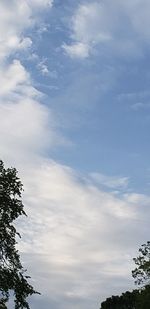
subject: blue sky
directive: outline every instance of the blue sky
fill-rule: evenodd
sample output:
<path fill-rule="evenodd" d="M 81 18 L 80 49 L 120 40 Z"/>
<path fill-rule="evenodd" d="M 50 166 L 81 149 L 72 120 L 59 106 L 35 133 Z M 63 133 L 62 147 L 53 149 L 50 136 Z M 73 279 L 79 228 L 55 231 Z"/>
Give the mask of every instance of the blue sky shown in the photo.
<path fill-rule="evenodd" d="M 113 294 L 117 294 L 134 287 L 130 272 L 134 267 L 132 260 L 141 244 L 147 241 L 149 236 L 150 172 L 149 156 L 150 104 L 149 75 L 150 27 L 150 4 L 148 0 L 113 1 L 67 0 L 27 0 L 21 1 L 13 0 L 0 3 L 0 121 L 0 154 L 7 166 L 16 166 L 25 189 L 23 198 L 28 219 L 22 220 L 18 225 L 22 238 L 19 247 L 26 267 L 31 275 L 34 285 L 43 295 L 31 298 L 31 308 L 81 309 L 90 309 L 99 308 L 100 302 Z"/>

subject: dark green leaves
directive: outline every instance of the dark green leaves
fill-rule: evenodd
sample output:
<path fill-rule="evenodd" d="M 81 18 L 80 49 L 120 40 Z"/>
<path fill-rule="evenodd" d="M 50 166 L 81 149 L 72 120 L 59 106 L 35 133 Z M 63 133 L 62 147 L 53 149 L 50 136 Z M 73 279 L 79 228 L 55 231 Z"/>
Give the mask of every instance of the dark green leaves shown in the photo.
<path fill-rule="evenodd" d="M 150 241 L 149 241 L 145 244 L 143 244 L 139 250 L 139 254 L 140 253 L 138 257 L 133 259 L 135 263 L 138 266 L 132 271 L 132 275 L 135 280 L 135 283 L 139 285 L 141 284 L 145 284 L 146 282 L 150 283 Z"/>
<path fill-rule="evenodd" d="M 16 230 L 15 226 L 13 225 L 15 220 L 22 215 L 26 215 L 24 209 L 21 198 L 23 187 L 21 182 L 17 175 L 17 172 L 15 168 L 11 168 L 5 169 L 3 162 L 0 159 L 0 291 L 1 293 L 0 308 L 6 308 L 5 304 L 9 298 L 10 294 L 10 291 L 14 293 L 15 309 L 21 309 L 25 308 L 29 309 L 28 303 L 26 299 L 30 295 L 37 293 L 33 288 L 28 282 L 27 280 L 29 277 L 25 275 L 25 271 L 22 266 L 20 259 L 20 255 L 16 249 L 16 236 L 19 235 Z"/>
<path fill-rule="evenodd" d="M 128 291 L 124 293 L 123 293 L 119 296 L 113 296 L 109 298 L 106 299 L 101 305 L 101 309 L 149 309 L 150 307 L 150 287 L 148 286 L 147 286 L 140 290 L 134 290 L 130 292 Z"/>

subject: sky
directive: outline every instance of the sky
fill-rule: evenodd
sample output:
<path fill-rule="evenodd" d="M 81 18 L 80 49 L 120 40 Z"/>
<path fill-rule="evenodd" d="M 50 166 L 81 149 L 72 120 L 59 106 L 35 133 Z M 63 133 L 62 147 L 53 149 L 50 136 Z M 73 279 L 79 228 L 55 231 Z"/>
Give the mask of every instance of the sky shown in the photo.
<path fill-rule="evenodd" d="M 150 61 L 150 0 L 107 0 L 103 1 L 93 0 L 1 0 L 0 5 L 0 151 L 0 156 L 6 167 L 15 166 L 24 185 L 23 200 L 28 217 L 18 220 L 17 225 L 22 238 L 18 245 L 24 266 L 32 277 L 31 282 L 41 295 L 32 296 L 29 300 L 31 309 L 98 309 L 105 298 L 135 288 L 131 273 L 134 268 L 133 257 L 137 257 L 139 247 L 149 239 L 150 197 L 150 146 L 149 142 L 150 120 L 150 75 L 149 71 Z"/>

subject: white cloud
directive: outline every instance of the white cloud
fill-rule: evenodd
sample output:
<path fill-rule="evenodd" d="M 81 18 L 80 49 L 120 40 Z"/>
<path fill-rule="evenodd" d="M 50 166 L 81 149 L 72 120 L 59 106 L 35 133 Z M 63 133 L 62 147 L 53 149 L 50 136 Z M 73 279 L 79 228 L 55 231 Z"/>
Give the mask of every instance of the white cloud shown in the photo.
<path fill-rule="evenodd" d="M 0 82 L 1 86 L 0 91 L 1 101 L 4 96 L 5 96 L 8 98 L 11 94 L 16 92 L 16 87 L 18 91 L 18 87 L 22 85 L 24 88 L 25 86 L 30 84 L 30 79 L 29 75 L 25 69 L 21 64 L 19 60 L 13 60 L 12 64 L 1 67 L 0 72 Z"/>
<path fill-rule="evenodd" d="M 37 67 L 40 71 L 42 74 L 43 75 L 49 75 L 49 70 L 47 65 L 46 62 L 47 59 L 45 59 L 41 60 L 39 63 L 38 61 Z"/>
<path fill-rule="evenodd" d="M 127 202 L 139 205 L 142 204 L 143 201 L 145 205 L 149 205 L 150 201 L 150 197 L 147 196 L 143 194 L 133 193 L 129 194 L 125 194 L 125 198 Z"/>
<path fill-rule="evenodd" d="M 45 155 L 41 152 L 46 150 L 49 144 L 53 146 L 57 142 L 54 119 L 49 110 L 39 102 L 38 94 L 32 85 L 31 78 L 19 61 L 14 60 L 13 64 L 1 73 L 1 95 L 5 101 L 0 103 L 0 150 L 2 158 L 7 164 L 16 166 L 25 188 L 24 200 L 25 208 L 28 214 L 28 218 L 22 221 L 18 228 L 23 236 L 20 248 L 24 253 L 26 266 L 32 277 L 37 281 L 32 283 L 41 291 L 44 299 L 48 298 L 49 304 L 57 300 L 63 308 L 77 307 L 94 308 L 100 297 L 106 297 L 105 287 L 109 281 L 110 293 L 116 293 L 131 286 L 130 276 L 131 260 L 137 246 L 145 240 L 145 233 L 139 227 L 139 218 L 141 221 L 141 209 L 145 208 L 143 220 L 147 217 L 148 201 L 147 196 L 125 195 L 119 197 L 99 189 L 91 179 L 79 176 L 74 170 L 51 160 L 45 160 Z M 110 179 L 103 175 L 103 184 L 111 186 L 125 185 L 128 179 Z M 114 286 L 116 279 L 119 284 Z M 14 100 L 14 93 L 17 100 Z M 91 299 L 95 300 L 91 304 Z"/>
<path fill-rule="evenodd" d="M 38 19 L 38 14 L 40 14 L 42 9 L 52 6 L 53 1 L 33 1 L 35 0 L 19 2 L 17 0 L 0 2 L 0 36 L 1 40 L 0 49 L 0 61 L 1 65 L 0 72 L 0 82 L 1 86 L 0 91 L 0 115 L 1 119 L 0 124 L 0 145 L 1 157 L 5 160 L 9 160 L 10 147 L 13 148 L 13 158 L 14 162 L 20 161 L 28 159 L 32 155 L 46 152 L 52 145 L 55 146 L 66 142 L 64 138 L 59 134 L 57 132 L 57 127 L 54 115 L 52 113 L 51 109 L 41 104 L 41 97 L 44 95 L 38 91 L 33 85 L 30 75 L 18 59 L 14 59 L 10 61 L 6 61 L 6 59 L 9 55 L 13 56 L 14 51 L 31 47 L 32 42 L 31 38 L 24 34 L 27 29 L 35 25 Z M 45 74 L 47 69 L 46 65 L 42 68 Z"/>
<path fill-rule="evenodd" d="M 25 191 L 23 199 L 28 216 L 18 227 L 23 237 L 19 249 L 24 252 L 25 266 L 35 281 L 34 285 L 42 294 L 44 299 L 48 298 L 49 307 L 53 301 L 61 302 L 61 308 L 66 309 L 73 307 L 90 309 L 95 307 L 100 297 L 106 297 L 106 292 L 104 286 L 107 286 L 109 281 L 110 294 L 126 289 L 132 286 L 130 278 L 131 260 L 139 244 L 145 240 L 146 232 L 139 224 L 140 220 L 145 220 L 148 216 L 148 197 L 134 194 L 123 195 L 119 197 L 99 189 L 89 177 L 85 182 L 85 175 L 83 179 L 75 170 L 51 160 L 45 160 L 45 155 L 40 152 L 45 149 L 55 135 L 55 131 L 48 125 L 55 120 L 47 108 L 38 102 L 38 96 L 33 96 L 34 88 L 31 96 L 23 89 L 33 88 L 29 75 L 19 62 L 14 61 L 14 67 L 7 72 L 18 71 L 18 79 L 11 83 L 14 74 L 9 73 L 7 77 L 9 88 L 3 92 L 3 97 L 9 99 L 9 102 L 0 104 L 0 148 L 1 156 L 7 164 L 16 166 L 24 185 Z M 110 179 L 103 175 L 103 185 L 115 186 L 126 185 L 127 179 Z M 13 93 L 19 91 L 18 102 L 10 101 Z M 149 221 L 144 226 L 149 230 Z M 141 209 L 144 214 L 141 216 Z"/>
<path fill-rule="evenodd" d="M 12 64 L 3 66 L 0 71 L 0 81 L 1 85 L 0 94 L 0 149 L 1 157 L 6 160 L 13 156 L 13 161 L 15 162 L 23 160 L 27 160 L 32 156 L 43 153 L 49 149 L 50 147 L 65 143 L 65 139 L 57 131 L 57 123 L 51 109 L 41 104 L 40 101 L 42 94 L 32 85 L 32 81 L 29 74 L 18 60 L 14 60 Z M 13 149 L 10 157 L 10 148 Z"/>
<path fill-rule="evenodd" d="M 0 36 L 1 40 L 0 49 L 0 60 L 1 60 L 7 56 L 13 51 L 19 48 L 22 40 L 23 39 L 22 34 L 25 28 L 31 26 L 31 11 L 26 1 L 22 2 L 20 2 L 13 0 L 11 3 L 7 1 L 1 2 L 0 5 Z"/>
<path fill-rule="evenodd" d="M 44 1 L 37 0 L 25 1 L 21 1 L 13 0 L 11 1 L 1 1 L 0 4 L 0 61 L 5 60 L 11 53 L 23 48 L 28 48 L 32 45 L 32 41 L 30 37 L 24 37 L 24 31 L 28 29 L 29 27 L 33 26 L 37 18 L 36 13 L 37 13 L 36 9 L 40 9 L 45 8 L 49 5 L 51 8 L 53 1 L 44 0 Z"/>
<path fill-rule="evenodd" d="M 123 189 L 127 188 L 129 180 L 129 178 L 127 177 L 122 177 L 108 176 L 98 173 L 93 173 L 89 176 L 91 176 L 93 181 L 96 181 L 97 184 L 100 184 L 110 188 L 116 189 L 119 188 L 123 188 Z"/>
<path fill-rule="evenodd" d="M 70 45 L 65 44 L 62 46 L 66 53 L 72 58 L 85 58 L 89 56 L 89 46 L 81 42 L 80 42 Z"/>
<path fill-rule="evenodd" d="M 150 2 L 146 0 L 142 1 L 127 1 L 123 2 L 119 0 L 116 0 L 115 3 L 109 0 L 104 1 L 106 2 L 92 1 L 79 5 L 72 18 L 70 23 L 72 44 L 65 45 L 66 52 L 72 57 L 86 58 L 88 53 L 89 56 L 97 46 L 99 47 L 101 52 L 105 53 L 111 51 L 111 53 L 116 53 L 122 55 L 130 55 L 135 56 L 142 53 L 143 44 L 149 44 L 150 32 L 150 21 L 148 13 L 150 9 Z M 74 52 L 75 47 L 80 46 L 81 43 L 81 46 L 86 46 L 87 53 L 79 53 Z"/>
<path fill-rule="evenodd" d="M 29 156 L 35 155 L 36 151 L 42 152 L 56 142 L 48 124 L 51 119 L 49 111 L 44 107 L 34 100 L 25 98 L 16 103 L 0 104 L 0 112 L 1 116 L 0 129 L 0 144 L 1 157 L 5 158 L 9 157 L 10 148 L 14 149 L 12 153 L 13 157 L 17 159 L 16 156 L 20 156 L 20 160 Z"/>
<path fill-rule="evenodd" d="M 27 37 L 23 39 L 22 40 L 19 45 L 19 48 L 22 49 L 26 49 L 31 47 L 32 43 L 32 42 L 31 38 Z"/>
<path fill-rule="evenodd" d="M 87 43 L 93 43 L 106 41 L 110 39 L 111 39 L 109 32 L 107 34 L 107 30 L 105 30 L 103 25 L 104 21 L 104 16 L 102 15 L 106 15 L 105 10 L 105 5 L 104 7 L 102 3 L 93 3 L 93 2 L 86 5 L 80 5 L 76 13 L 73 17 L 72 21 L 74 33 L 73 32 L 72 37 L 79 41 L 81 41 Z"/>
<path fill-rule="evenodd" d="M 63 45 L 63 47 L 70 56 L 73 57 L 85 58 L 88 57 L 93 46 L 94 45 L 100 42 L 104 42 L 110 40 L 111 38 L 109 33 L 104 29 L 100 29 L 101 25 L 102 25 L 104 20 L 103 16 L 106 12 L 103 12 L 103 7 L 102 5 L 95 2 L 95 3 L 84 4 L 84 5 L 81 4 L 72 18 L 71 24 L 72 32 L 72 40 L 75 42 L 71 45 L 66 45 L 68 44 Z"/>
<path fill-rule="evenodd" d="M 35 19 L 30 17 L 33 15 L 33 9 L 38 10 L 48 5 L 52 6 L 52 1 L 45 0 L 23 1 L 6 1 L 0 5 L 0 35 L 2 42 L 0 49 L 1 66 L 0 73 L 0 152 L 2 158 L 8 166 L 14 165 L 19 171 L 19 175 L 24 184 L 25 192 L 23 197 L 25 208 L 29 217 L 19 223 L 19 229 L 23 237 L 20 248 L 24 253 L 27 268 L 32 277 L 36 279 L 35 285 L 42 293 L 41 299 L 48 299 L 48 307 L 55 308 L 51 303 L 57 303 L 57 308 L 67 309 L 72 308 L 81 308 L 92 309 L 98 306 L 99 298 L 106 296 L 106 286 L 110 285 L 107 291 L 108 295 L 128 288 L 131 284 L 130 278 L 131 260 L 137 248 L 146 238 L 149 230 L 149 223 L 147 219 L 149 214 L 149 197 L 135 193 L 115 195 L 99 188 L 96 182 L 112 188 L 125 188 L 128 183 L 127 177 L 110 177 L 96 173 L 92 174 L 93 181 L 89 175 L 80 176 L 75 170 L 51 160 L 45 159 L 49 150 L 49 157 L 51 148 L 58 144 L 64 143 L 64 139 L 57 130 L 57 123 L 51 109 L 41 103 L 42 94 L 34 87 L 30 76 L 19 60 L 13 60 L 11 64 L 5 64 L 5 58 L 19 48 L 28 48 L 32 43 L 29 36 L 24 37 L 24 30 L 33 25 Z M 74 32 L 72 38 L 75 42 L 70 46 L 64 45 L 64 49 L 73 57 L 87 57 L 96 44 L 112 41 L 111 27 L 104 27 L 109 21 L 104 7 L 98 3 L 80 7 L 73 21 Z M 46 70 L 45 63 L 41 63 L 41 70 Z M 99 10 L 101 10 L 101 21 L 99 24 Z M 140 220 L 144 221 L 144 230 Z M 97 23 L 101 30 L 97 29 Z M 72 91 L 69 96 L 72 98 Z"/>
<path fill-rule="evenodd" d="M 136 256 L 136 251 L 139 245 L 143 242 L 149 227 L 148 220 L 145 226 L 145 231 L 143 231 L 143 226 L 139 223 L 149 217 L 149 197 L 133 194 L 126 196 L 123 195 L 119 197 L 99 189 L 95 185 L 89 184 L 89 180 L 87 177 L 87 182 L 72 169 L 57 163 L 53 161 L 41 159 L 40 161 L 31 164 L 27 167 L 20 166 L 21 177 L 25 186 L 25 190 L 24 201 L 29 218 L 22 222 L 19 228 L 23 237 L 20 249 L 24 252 L 25 256 L 29 256 L 32 267 L 32 275 L 37 281 L 37 287 L 51 302 L 53 298 L 62 303 L 62 308 L 69 308 L 71 302 L 73 308 L 75 308 L 74 301 L 78 304 L 78 308 L 95 308 L 96 303 L 101 297 L 105 297 L 106 293 L 105 289 L 109 282 L 110 290 L 110 294 L 115 293 L 132 287 L 131 270 L 134 267 L 132 263 L 132 257 Z M 89 302 L 92 298 L 93 303 Z M 89 303 L 86 302 L 88 298 Z"/>

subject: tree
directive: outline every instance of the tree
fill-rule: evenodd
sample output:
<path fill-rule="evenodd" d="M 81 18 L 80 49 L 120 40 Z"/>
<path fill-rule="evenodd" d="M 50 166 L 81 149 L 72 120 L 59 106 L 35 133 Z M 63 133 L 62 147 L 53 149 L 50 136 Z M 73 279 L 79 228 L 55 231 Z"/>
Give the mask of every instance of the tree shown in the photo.
<path fill-rule="evenodd" d="M 145 287 L 139 290 L 139 293 L 137 297 L 136 304 L 137 302 L 137 307 L 135 308 L 140 309 L 146 309 L 150 308 L 150 286 L 148 285 L 145 286 Z"/>
<path fill-rule="evenodd" d="M 101 304 L 101 309 L 133 309 L 137 308 L 136 306 L 137 298 L 138 294 L 139 296 L 139 290 L 135 290 L 131 292 L 127 291 L 119 296 L 113 296 L 108 298 L 103 302 Z"/>
<path fill-rule="evenodd" d="M 16 242 L 16 237 L 21 235 L 17 231 L 13 223 L 19 216 L 26 215 L 23 204 L 21 199 L 21 195 L 23 188 L 23 186 L 20 180 L 17 176 L 17 172 L 15 168 L 7 168 L 6 170 L 3 163 L 0 159 L 0 294 L 1 292 L 0 308 L 7 308 L 5 304 L 6 304 L 10 296 L 10 291 L 14 296 L 15 309 L 21 309 L 25 308 L 29 309 L 29 305 L 26 299 L 30 295 L 37 293 L 34 289 L 28 282 L 29 276 L 26 275 L 26 271 L 21 264 L 19 252 L 16 248 L 17 240 Z"/>
<path fill-rule="evenodd" d="M 7 309 L 6 304 L 5 306 L 5 302 L 2 298 L 0 301 L 0 309 Z"/>
<path fill-rule="evenodd" d="M 119 296 L 113 296 L 109 298 L 108 298 L 103 302 L 101 304 L 101 309 L 146 309 L 150 308 L 150 286 L 145 286 L 144 288 L 137 290 L 137 289 L 130 292 L 128 291 L 124 293 L 123 293 Z"/>
<path fill-rule="evenodd" d="M 138 257 L 133 259 L 134 261 L 137 266 L 132 272 L 132 275 L 135 280 L 135 283 L 138 285 L 150 283 L 150 241 L 147 241 L 147 243 L 142 245 L 140 249 L 139 248 L 139 253 L 140 253 Z"/>
<path fill-rule="evenodd" d="M 137 267 L 132 271 L 132 275 L 135 280 L 135 284 L 143 286 L 140 289 L 131 291 L 131 292 L 127 291 L 127 292 L 121 294 L 121 296 L 113 296 L 108 298 L 103 302 L 101 304 L 101 309 L 146 309 L 150 308 L 150 241 L 149 241 L 145 244 L 143 244 L 139 250 L 139 255 L 138 257 L 133 259 Z"/>

